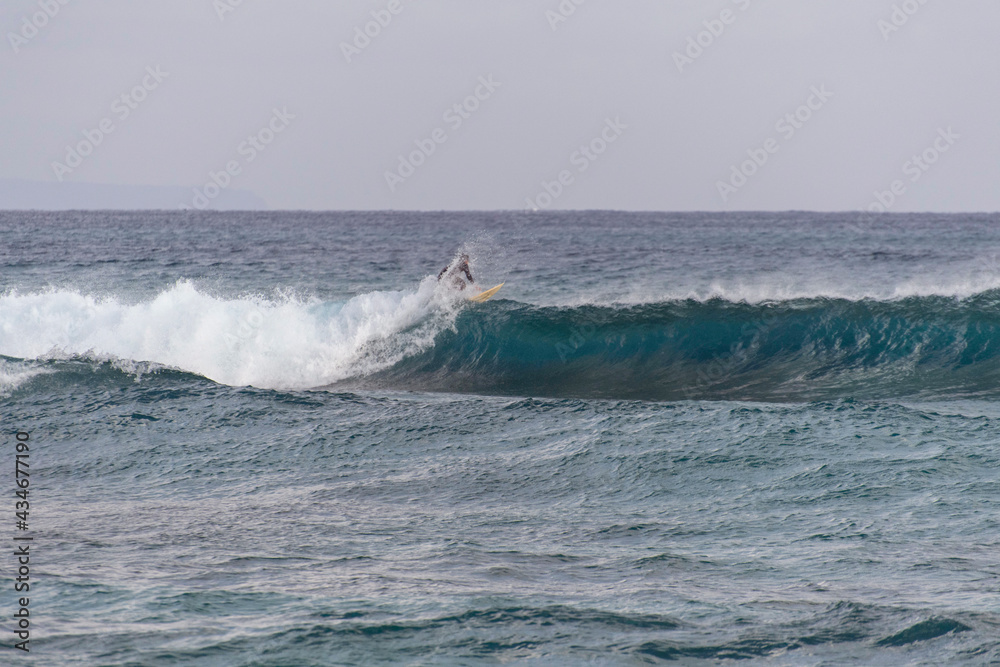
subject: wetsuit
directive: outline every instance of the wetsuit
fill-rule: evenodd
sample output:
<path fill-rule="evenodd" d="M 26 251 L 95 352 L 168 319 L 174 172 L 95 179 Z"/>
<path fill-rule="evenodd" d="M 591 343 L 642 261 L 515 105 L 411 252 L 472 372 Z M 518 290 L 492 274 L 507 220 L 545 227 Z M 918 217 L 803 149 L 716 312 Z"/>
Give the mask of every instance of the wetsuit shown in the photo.
<path fill-rule="evenodd" d="M 464 273 L 470 284 L 476 283 L 472 275 L 467 261 L 463 261 L 453 268 L 451 265 L 445 267 L 438 275 L 439 282 L 450 269 L 453 275 L 452 281 L 458 289 L 464 290 L 467 287 L 460 274 Z"/>

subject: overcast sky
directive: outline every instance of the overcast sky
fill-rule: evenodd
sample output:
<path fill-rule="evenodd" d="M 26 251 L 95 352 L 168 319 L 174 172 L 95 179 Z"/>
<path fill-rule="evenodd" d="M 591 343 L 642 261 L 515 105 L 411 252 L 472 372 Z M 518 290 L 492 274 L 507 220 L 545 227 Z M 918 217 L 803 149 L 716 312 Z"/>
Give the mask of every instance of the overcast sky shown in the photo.
<path fill-rule="evenodd" d="M 857 210 L 881 201 L 892 211 L 1000 211 L 1000 39 L 1000 3 L 994 0 L 589 0 L 418 0 L 160 0 L 4 0 L 0 6 L 0 179 L 77 183 L 185 187 L 189 206 L 209 185 L 202 204 L 215 205 L 222 190 L 253 192 L 272 209 L 487 209 L 766 210 Z"/>

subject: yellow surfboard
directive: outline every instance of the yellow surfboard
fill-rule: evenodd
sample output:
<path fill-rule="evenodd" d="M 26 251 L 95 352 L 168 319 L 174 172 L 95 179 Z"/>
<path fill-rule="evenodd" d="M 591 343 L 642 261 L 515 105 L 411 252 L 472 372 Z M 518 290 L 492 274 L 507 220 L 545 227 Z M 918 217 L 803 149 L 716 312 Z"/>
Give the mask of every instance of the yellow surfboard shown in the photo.
<path fill-rule="evenodd" d="M 494 287 L 484 291 L 475 296 L 467 298 L 469 301 L 476 302 L 484 302 L 486 301 L 496 294 L 505 283 L 502 283 Z"/>

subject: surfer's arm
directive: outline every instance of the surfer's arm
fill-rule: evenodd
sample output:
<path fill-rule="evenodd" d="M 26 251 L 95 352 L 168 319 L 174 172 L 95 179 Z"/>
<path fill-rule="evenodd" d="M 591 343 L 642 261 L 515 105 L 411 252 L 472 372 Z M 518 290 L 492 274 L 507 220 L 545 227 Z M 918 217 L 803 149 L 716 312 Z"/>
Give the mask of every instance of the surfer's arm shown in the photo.
<path fill-rule="evenodd" d="M 438 275 L 437 277 L 438 281 L 440 281 L 444 274 L 448 271 L 449 267 L 450 266 L 446 266 Z"/>
<path fill-rule="evenodd" d="M 462 269 L 465 275 L 468 279 L 470 283 L 475 283 L 475 281 L 472 275 L 468 266 L 467 265 L 462 267 Z"/>

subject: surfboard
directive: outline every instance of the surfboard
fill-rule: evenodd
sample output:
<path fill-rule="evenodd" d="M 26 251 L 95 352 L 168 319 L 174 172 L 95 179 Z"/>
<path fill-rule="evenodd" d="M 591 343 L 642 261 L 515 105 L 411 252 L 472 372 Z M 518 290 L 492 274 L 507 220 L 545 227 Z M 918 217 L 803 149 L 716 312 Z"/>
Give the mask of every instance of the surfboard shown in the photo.
<path fill-rule="evenodd" d="M 505 283 L 502 283 L 494 287 L 484 291 L 475 296 L 467 298 L 469 301 L 482 303 L 486 301 L 496 294 Z"/>

